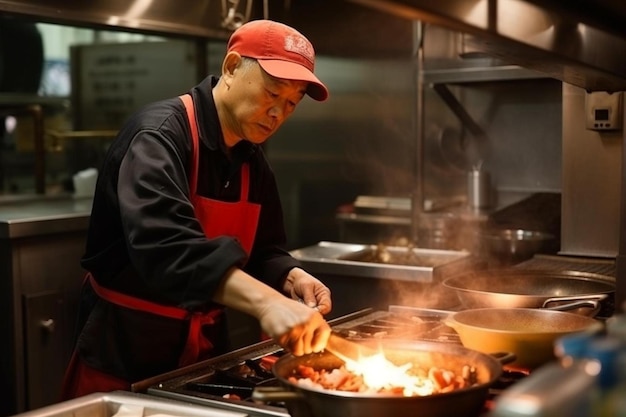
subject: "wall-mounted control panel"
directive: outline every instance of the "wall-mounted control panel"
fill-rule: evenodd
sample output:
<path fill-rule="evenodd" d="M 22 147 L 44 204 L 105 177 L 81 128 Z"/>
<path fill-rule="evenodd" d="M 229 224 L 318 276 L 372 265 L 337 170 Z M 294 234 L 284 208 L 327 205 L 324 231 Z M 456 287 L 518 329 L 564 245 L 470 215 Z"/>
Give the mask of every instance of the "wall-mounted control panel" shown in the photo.
<path fill-rule="evenodd" d="M 590 130 L 596 130 L 600 131 L 611 130 L 621 130 L 623 127 L 623 92 L 608 93 L 606 92 L 591 92 L 586 94 L 585 98 L 586 128 Z"/>

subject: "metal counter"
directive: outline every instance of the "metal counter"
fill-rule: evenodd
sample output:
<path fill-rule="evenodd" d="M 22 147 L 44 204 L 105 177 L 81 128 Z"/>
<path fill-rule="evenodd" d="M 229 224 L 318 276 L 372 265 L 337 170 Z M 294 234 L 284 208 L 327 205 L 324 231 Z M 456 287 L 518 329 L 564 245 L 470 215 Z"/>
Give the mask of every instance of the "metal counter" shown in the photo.
<path fill-rule="evenodd" d="M 29 411 L 18 415 L 22 417 L 75 417 L 79 416 L 100 417 L 122 416 L 129 417 L 146 417 L 150 416 L 171 417 L 245 417 L 246 414 L 233 411 L 221 410 L 204 406 L 194 405 L 179 401 L 158 398 L 143 394 L 120 391 L 109 393 L 98 393 L 88 395 L 71 400 Z"/>
<path fill-rule="evenodd" d="M 377 250 L 377 245 L 358 244 L 322 241 L 315 245 L 290 251 L 291 255 L 298 259 L 309 272 L 316 274 L 333 274 L 356 277 L 427 283 L 435 282 L 438 278 L 462 271 L 475 266 L 475 260 L 469 252 L 419 248 L 396 247 L 390 246 L 384 249 L 390 257 L 400 258 L 408 253 L 415 262 L 410 264 L 406 263 L 402 264 L 390 262 L 385 263 L 368 260 Z"/>
<path fill-rule="evenodd" d="M 377 245 L 365 245 L 322 241 L 315 245 L 295 250 L 290 253 L 300 260 L 304 268 L 322 281 L 331 291 L 334 300 L 332 312 L 326 317 L 334 318 L 366 308 L 385 310 L 392 305 L 452 310 L 458 303 L 457 296 L 441 285 L 441 280 L 448 276 L 478 267 L 478 262 L 469 252 L 400 247 L 386 247 L 384 251 L 390 258 L 390 263 L 371 262 L 371 254 L 379 254 Z M 412 256 L 406 259 L 416 262 L 400 264 L 391 261 L 407 256 L 410 250 Z"/>
<path fill-rule="evenodd" d="M 0 199 L 0 239 L 47 235 L 62 232 L 87 230 L 92 203 L 92 198 L 75 198 L 71 196 L 47 197 L 46 196 L 31 197 Z"/>

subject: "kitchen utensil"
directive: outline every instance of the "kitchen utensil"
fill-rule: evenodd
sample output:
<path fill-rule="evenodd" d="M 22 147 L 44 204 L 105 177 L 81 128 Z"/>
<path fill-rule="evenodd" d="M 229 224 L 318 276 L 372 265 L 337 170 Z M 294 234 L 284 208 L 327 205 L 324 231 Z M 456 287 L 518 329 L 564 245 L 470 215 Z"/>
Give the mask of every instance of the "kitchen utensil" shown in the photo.
<path fill-rule="evenodd" d="M 487 255 L 503 263 L 519 262 L 530 258 L 535 254 L 543 250 L 548 249 L 550 244 L 555 241 L 555 236 L 549 233 L 541 231 L 520 229 L 508 229 L 489 229 L 478 232 L 478 239 L 481 250 Z"/>
<path fill-rule="evenodd" d="M 371 356 L 379 353 L 379 351 L 371 348 L 371 347 L 348 340 L 335 333 L 331 333 L 325 349 L 345 362 L 350 361 L 359 361 L 361 358 Z"/>
<path fill-rule="evenodd" d="M 253 399 L 264 402 L 284 401 L 291 416 L 295 417 L 382 416 L 420 415 L 420 417 L 438 417 L 477 416 L 482 411 L 489 389 L 502 374 L 502 363 L 512 359 L 512 355 L 506 355 L 499 360 L 492 356 L 465 348 L 459 345 L 412 341 L 386 340 L 384 344 L 384 353 L 389 360 L 397 364 L 411 362 L 420 368 L 439 367 L 448 369 L 461 376 L 464 367 L 468 365 L 476 369 L 477 383 L 470 387 L 449 392 L 424 396 L 405 397 L 389 394 L 367 394 L 319 389 L 300 385 L 290 381 L 289 378 L 300 365 L 311 366 L 318 370 L 339 368 L 344 362 L 329 352 L 307 355 L 298 357 L 288 354 L 281 357 L 274 365 L 273 372 L 279 381 L 281 387 L 256 387 L 253 393 Z"/>
<path fill-rule="evenodd" d="M 489 307 L 512 308 L 532 308 L 557 307 L 570 304 L 568 311 L 579 314 L 588 315 L 595 315 L 599 311 L 609 317 L 612 313 L 612 308 L 615 291 L 615 282 L 609 277 L 597 274 L 574 271 L 552 271 L 509 268 L 478 271 L 457 275 L 444 280 L 441 284 L 446 288 L 454 290 L 464 308 L 468 309 Z"/>
<path fill-rule="evenodd" d="M 481 209 L 490 207 L 492 203 L 491 188 L 491 177 L 488 171 L 477 167 L 467 173 L 467 193 L 468 203 L 471 208 Z"/>
<path fill-rule="evenodd" d="M 590 317 L 571 313 L 546 309 L 518 308 L 483 308 L 459 311 L 448 316 L 444 319 L 444 323 L 452 328 L 458 333 L 463 345 L 467 348 L 486 353 L 490 352 L 505 351 L 514 353 L 517 359 L 511 363 L 511 367 L 518 367 L 526 369 L 534 369 L 554 359 L 554 342 L 559 338 L 565 335 L 578 332 L 596 332 L 602 330 L 602 323 Z"/>

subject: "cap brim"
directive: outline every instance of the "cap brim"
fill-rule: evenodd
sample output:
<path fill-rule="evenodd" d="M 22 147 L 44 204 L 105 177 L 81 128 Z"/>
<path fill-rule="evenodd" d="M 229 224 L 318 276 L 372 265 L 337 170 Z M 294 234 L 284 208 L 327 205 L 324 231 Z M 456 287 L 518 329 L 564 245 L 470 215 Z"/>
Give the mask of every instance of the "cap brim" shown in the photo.
<path fill-rule="evenodd" d="M 310 71 L 301 65 L 295 63 L 279 60 L 268 60 L 258 59 L 259 64 L 266 72 L 274 77 L 284 79 L 309 82 L 306 93 L 312 98 L 318 101 L 323 101 L 327 99 L 329 94 L 328 90 L 324 84 Z"/>

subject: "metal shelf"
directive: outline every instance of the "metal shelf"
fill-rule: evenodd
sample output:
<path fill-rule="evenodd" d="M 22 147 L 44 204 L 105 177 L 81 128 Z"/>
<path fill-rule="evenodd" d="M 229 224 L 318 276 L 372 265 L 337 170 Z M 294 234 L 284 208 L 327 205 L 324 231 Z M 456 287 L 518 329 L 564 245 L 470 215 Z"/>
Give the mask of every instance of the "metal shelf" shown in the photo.
<path fill-rule="evenodd" d="M 64 107 L 68 106 L 70 101 L 69 97 L 57 97 L 41 96 L 34 94 L 6 93 L 0 93 L 0 106 L 5 108 L 8 107 L 19 107 L 33 105 L 40 105 L 46 107 Z"/>
<path fill-rule="evenodd" d="M 544 74 L 513 65 L 502 65 L 504 66 L 450 68 L 426 70 L 423 73 L 423 82 L 426 84 L 444 84 L 467 83 L 501 81 L 508 81 L 532 79 L 544 79 L 549 77 Z"/>

